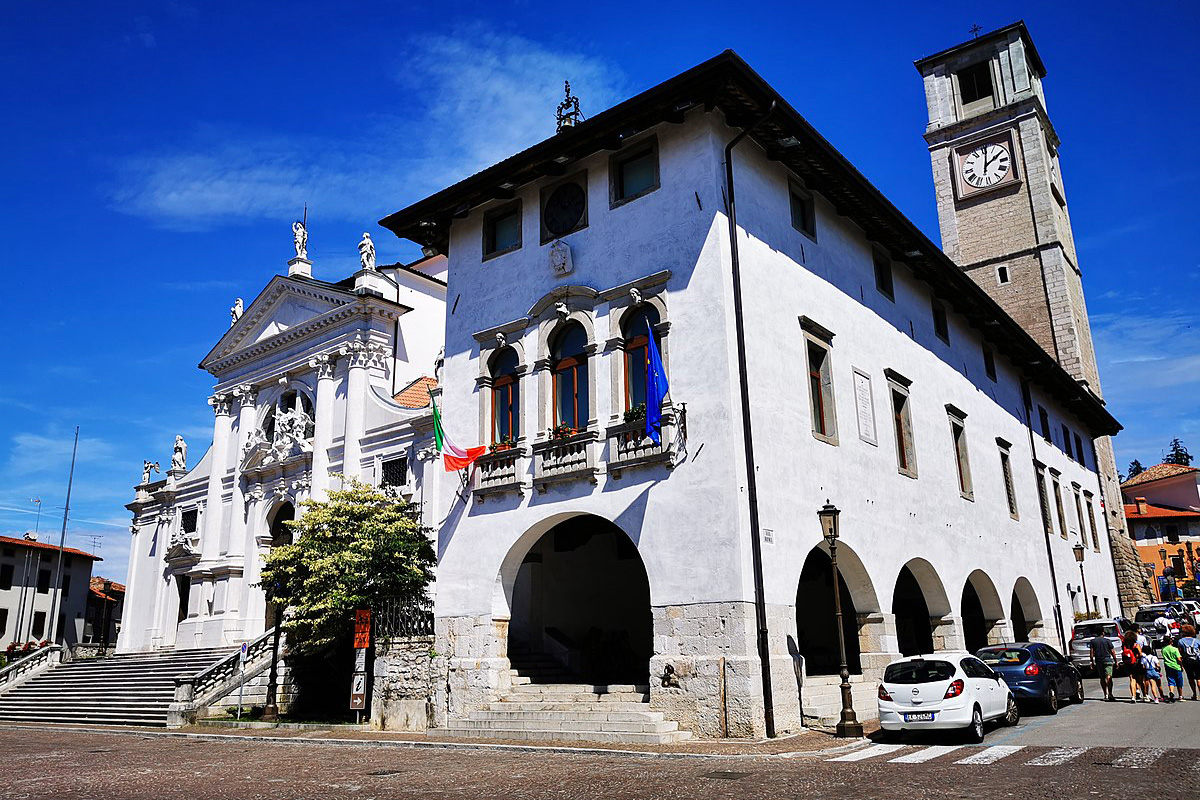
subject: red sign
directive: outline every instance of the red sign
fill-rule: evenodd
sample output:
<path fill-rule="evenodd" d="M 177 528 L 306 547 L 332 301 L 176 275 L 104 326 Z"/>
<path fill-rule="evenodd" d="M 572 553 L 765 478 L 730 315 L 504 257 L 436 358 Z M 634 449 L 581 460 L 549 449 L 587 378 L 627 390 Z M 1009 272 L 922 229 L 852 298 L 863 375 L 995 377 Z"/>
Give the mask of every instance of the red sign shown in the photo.
<path fill-rule="evenodd" d="M 354 646 L 357 649 L 365 649 L 370 647 L 370 634 L 371 614 L 370 610 L 357 610 L 355 613 Z"/>

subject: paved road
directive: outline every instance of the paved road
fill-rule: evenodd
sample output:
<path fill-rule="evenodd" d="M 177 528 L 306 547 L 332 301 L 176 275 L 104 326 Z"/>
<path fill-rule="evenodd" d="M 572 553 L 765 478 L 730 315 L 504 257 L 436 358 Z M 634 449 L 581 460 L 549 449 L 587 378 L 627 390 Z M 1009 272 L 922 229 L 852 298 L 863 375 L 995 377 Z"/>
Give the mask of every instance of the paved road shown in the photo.
<path fill-rule="evenodd" d="M 1079 800 L 1150 793 L 1158 800 L 1194 800 L 1200 793 L 1200 771 L 1195 750 L 1017 745 L 966 747 L 951 745 L 873 745 L 843 756 L 675 758 L 492 750 L 415 749 L 364 744 L 340 745 L 320 741 L 254 742 L 229 737 L 218 741 L 159 737 L 129 733 L 85 733 L 0 729 L 0 796 L 8 800 L 110 800 L 235 798 L 239 800 L 307 798 L 405 798 L 622 799 L 745 798 L 888 798 L 1037 798 Z"/>

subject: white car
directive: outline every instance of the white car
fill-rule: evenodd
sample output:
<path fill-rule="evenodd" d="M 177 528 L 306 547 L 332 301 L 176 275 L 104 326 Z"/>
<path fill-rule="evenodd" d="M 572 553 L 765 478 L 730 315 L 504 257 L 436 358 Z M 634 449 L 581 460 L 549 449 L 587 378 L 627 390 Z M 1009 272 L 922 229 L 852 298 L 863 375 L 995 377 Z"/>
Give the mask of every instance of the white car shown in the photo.
<path fill-rule="evenodd" d="M 979 659 L 965 652 L 942 652 L 929 655 L 909 657 L 889 663 L 878 691 L 879 721 L 885 733 L 904 731 L 962 729 L 971 742 L 978 743 L 984 739 L 984 722 L 999 718 L 1007 725 L 1014 725 L 1020 720 L 1016 699 L 1002 677 Z"/>

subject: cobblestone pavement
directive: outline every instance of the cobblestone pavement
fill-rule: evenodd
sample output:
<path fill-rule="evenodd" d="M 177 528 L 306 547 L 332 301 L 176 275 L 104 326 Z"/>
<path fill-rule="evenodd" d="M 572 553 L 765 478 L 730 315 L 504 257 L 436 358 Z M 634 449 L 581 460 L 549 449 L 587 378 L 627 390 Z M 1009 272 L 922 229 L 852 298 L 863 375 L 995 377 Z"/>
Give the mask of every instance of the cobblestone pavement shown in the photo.
<path fill-rule="evenodd" d="M 77 732 L 0 728 L 0 796 L 8 800 L 39 798 L 104 800 L 115 799 L 227 798 L 287 800 L 291 798 L 581 798 L 674 800 L 678 798 L 975 798 L 1085 798 L 1150 791 L 1159 799 L 1194 798 L 1200 795 L 1200 752 L 1183 749 L 1086 747 L 998 746 L 972 747 L 920 744 L 869 745 L 849 753 L 695 757 L 518 751 L 497 749 L 416 749 L 395 743 L 333 742 L 296 737 L 267 742 L 238 737 L 189 739 L 134 732 Z"/>

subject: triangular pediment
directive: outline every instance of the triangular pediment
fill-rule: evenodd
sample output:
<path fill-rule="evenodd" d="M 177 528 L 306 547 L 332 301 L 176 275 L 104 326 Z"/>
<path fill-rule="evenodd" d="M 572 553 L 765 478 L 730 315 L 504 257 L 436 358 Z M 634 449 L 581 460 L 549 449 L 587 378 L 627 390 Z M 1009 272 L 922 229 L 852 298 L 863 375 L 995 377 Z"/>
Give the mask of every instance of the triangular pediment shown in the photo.
<path fill-rule="evenodd" d="M 305 326 L 322 317 L 355 301 L 355 295 L 339 287 L 307 280 L 276 276 L 250 305 L 200 364 L 201 368 L 208 369 L 210 364 L 228 357 L 240 351 L 279 336 L 293 329 Z"/>

